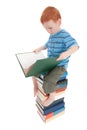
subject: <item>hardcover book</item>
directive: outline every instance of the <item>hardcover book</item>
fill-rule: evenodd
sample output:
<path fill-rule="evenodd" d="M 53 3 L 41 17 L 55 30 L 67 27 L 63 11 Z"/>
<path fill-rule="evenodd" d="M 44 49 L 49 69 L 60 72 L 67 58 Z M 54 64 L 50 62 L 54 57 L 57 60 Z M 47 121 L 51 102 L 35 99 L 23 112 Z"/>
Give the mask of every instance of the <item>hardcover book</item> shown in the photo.
<path fill-rule="evenodd" d="M 55 100 L 59 99 L 65 96 L 65 90 L 66 88 L 62 89 L 61 89 L 55 92 Z M 37 97 L 39 97 L 42 102 L 44 102 L 49 96 L 49 95 L 44 93 L 39 89 L 38 88 Z"/>
<path fill-rule="evenodd" d="M 38 102 L 36 104 L 37 107 L 40 112 L 44 115 L 46 115 L 50 113 L 60 109 L 65 106 L 65 102 L 64 101 L 60 101 L 62 102 L 57 103 L 52 106 L 50 106 L 42 108 Z"/>
<path fill-rule="evenodd" d="M 47 109 L 54 106 L 59 103 L 63 101 L 64 103 L 64 97 L 61 98 L 56 100 L 51 104 L 48 106 L 43 106 L 41 103 L 41 101 L 39 97 L 37 97 L 36 100 L 36 104 L 39 104 L 42 109 Z"/>
<path fill-rule="evenodd" d="M 64 107 L 60 108 L 60 109 L 50 113 L 46 115 L 44 115 L 39 111 L 37 111 L 40 116 L 45 123 L 46 123 L 52 120 L 53 119 L 58 117 L 64 114 L 65 110 L 65 108 Z"/>
<path fill-rule="evenodd" d="M 45 72 L 49 71 L 54 68 L 57 64 L 61 62 L 62 61 L 56 61 L 56 57 L 52 58 L 45 58 L 45 57 L 42 53 L 42 52 L 35 53 L 33 52 L 28 52 L 24 53 L 20 53 L 16 54 L 16 56 L 21 67 L 24 73 L 25 77 L 33 76 L 37 76 L 37 75 L 42 73 Z"/>

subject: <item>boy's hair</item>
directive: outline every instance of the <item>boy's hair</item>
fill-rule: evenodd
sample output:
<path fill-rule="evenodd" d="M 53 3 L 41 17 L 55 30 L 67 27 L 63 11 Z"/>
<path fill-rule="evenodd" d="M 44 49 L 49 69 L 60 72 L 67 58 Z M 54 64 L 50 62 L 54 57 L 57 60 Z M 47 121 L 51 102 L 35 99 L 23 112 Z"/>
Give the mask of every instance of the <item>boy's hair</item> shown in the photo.
<path fill-rule="evenodd" d="M 59 10 L 54 7 L 50 6 L 47 7 L 47 9 L 46 7 L 42 13 L 40 20 L 42 24 L 45 22 L 50 21 L 48 20 L 52 20 L 56 22 L 58 19 L 61 19 L 61 16 Z"/>

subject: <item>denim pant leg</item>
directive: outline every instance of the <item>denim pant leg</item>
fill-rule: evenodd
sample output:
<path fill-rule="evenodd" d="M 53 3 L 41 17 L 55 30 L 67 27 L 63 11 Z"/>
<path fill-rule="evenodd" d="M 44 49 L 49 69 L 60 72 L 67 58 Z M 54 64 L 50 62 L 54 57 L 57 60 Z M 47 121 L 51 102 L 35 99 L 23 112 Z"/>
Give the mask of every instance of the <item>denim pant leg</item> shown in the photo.
<path fill-rule="evenodd" d="M 47 73 L 48 74 L 44 77 L 43 84 L 43 89 L 46 94 L 52 93 L 52 92 L 56 91 L 56 88 L 57 82 L 60 78 L 62 74 L 63 76 L 63 73 L 67 70 L 65 68 L 61 66 L 61 67 L 56 66 L 54 69 Z"/>

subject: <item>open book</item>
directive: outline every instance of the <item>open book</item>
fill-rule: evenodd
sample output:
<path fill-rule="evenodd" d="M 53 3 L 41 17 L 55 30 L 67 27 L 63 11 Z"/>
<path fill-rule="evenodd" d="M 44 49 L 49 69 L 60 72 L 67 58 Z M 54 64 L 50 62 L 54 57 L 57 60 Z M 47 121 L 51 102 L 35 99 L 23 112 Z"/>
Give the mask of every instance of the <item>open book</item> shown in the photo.
<path fill-rule="evenodd" d="M 57 65 L 59 61 L 56 61 L 56 57 L 54 58 L 46 58 L 42 52 L 35 53 L 33 52 L 27 52 L 23 53 L 17 53 L 16 56 L 21 67 L 24 73 L 25 77 L 33 76 L 37 76 L 37 75 L 42 73 L 45 72 L 46 72 L 52 69 Z"/>

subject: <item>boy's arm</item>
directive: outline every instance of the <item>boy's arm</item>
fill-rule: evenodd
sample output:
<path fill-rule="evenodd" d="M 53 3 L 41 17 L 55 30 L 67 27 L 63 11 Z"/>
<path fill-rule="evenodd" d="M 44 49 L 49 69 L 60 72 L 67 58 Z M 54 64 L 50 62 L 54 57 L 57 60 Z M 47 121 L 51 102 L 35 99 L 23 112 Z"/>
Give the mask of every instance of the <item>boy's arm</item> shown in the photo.
<path fill-rule="evenodd" d="M 40 47 L 35 49 L 34 52 L 40 52 L 41 50 L 45 50 L 46 49 L 45 45 L 44 45 Z"/>
<path fill-rule="evenodd" d="M 79 49 L 79 47 L 77 46 L 73 46 L 71 47 L 66 51 L 60 54 L 59 58 L 56 60 L 61 60 L 65 59 L 71 55 Z"/>

